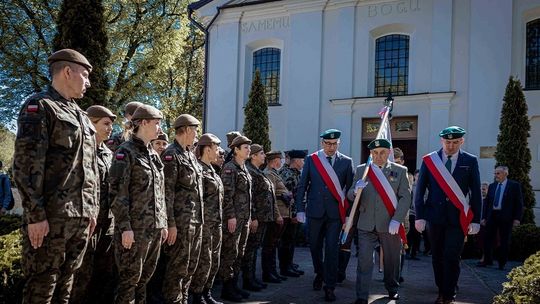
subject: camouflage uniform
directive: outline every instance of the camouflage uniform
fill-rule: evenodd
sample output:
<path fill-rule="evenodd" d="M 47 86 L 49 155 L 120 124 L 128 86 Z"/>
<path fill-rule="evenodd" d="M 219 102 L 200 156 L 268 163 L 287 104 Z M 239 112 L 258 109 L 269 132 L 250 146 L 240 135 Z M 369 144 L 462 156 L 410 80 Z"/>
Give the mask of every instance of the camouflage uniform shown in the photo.
<path fill-rule="evenodd" d="M 97 218 L 99 189 L 96 153 L 95 129 L 84 113 L 74 101 L 64 99 L 52 86 L 45 91 L 31 96 L 24 104 L 20 112 L 18 122 L 18 132 L 15 144 L 14 165 L 14 178 L 22 198 L 23 212 L 22 268 L 27 278 L 23 299 L 23 303 L 51 303 L 54 294 L 56 303 L 67 303 L 69 299 L 75 270 L 80 267 L 88 240 L 90 218 Z M 27 224 L 37 223 L 48 220 L 50 230 L 41 247 L 35 250 L 31 245 L 27 231 Z"/>
<path fill-rule="evenodd" d="M 222 208 L 224 191 L 221 179 L 212 167 L 200 161 L 203 170 L 204 184 L 204 219 L 202 248 L 197 269 L 193 276 L 192 285 L 191 287 L 194 293 L 201 293 L 203 290 L 212 288 L 215 277 L 219 268 L 222 234 Z"/>
<path fill-rule="evenodd" d="M 252 185 L 251 177 L 246 166 L 240 166 L 234 159 L 224 165 L 221 176 L 224 187 L 223 216 L 223 233 L 221 255 L 219 273 L 223 281 L 228 281 L 234 278 L 238 275 L 246 246 L 249 230 L 249 222 L 251 214 L 251 197 L 252 193 L 251 189 Z M 228 219 L 236 218 L 237 223 L 235 233 L 230 233 L 227 227 Z"/>
<path fill-rule="evenodd" d="M 280 269 L 284 271 L 288 269 L 292 266 L 297 232 L 299 224 L 293 223 L 291 219 L 296 217 L 296 210 L 294 201 L 291 200 L 289 206 L 290 214 L 288 218 L 284 218 L 284 230 L 281 237 L 281 241 L 278 248 L 279 265 Z M 301 173 L 299 169 L 292 168 L 286 164 L 279 170 L 279 174 L 288 190 L 293 193 L 293 198 L 295 197 L 296 189 L 299 182 Z"/>
<path fill-rule="evenodd" d="M 196 269 L 201 249 L 203 216 L 204 212 L 203 203 L 203 181 L 202 168 L 191 151 L 183 147 L 175 140 L 161 155 L 165 168 L 166 181 L 165 186 L 168 220 L 168 227 L 177 227 L 177 240 L 172 246 L 165 245 L 164 250 L 168 258 L 162 290 L 167 303 L 187 303 L 190 281 Z"/>
<path fill-rule="evenodd" d="M 146 285 L 155 269 L 160 250 L 161 240 L 161 230 L 166 228 L 167 218 L 164 194 L 164 185 L 163 166 L 157 154 L 138 137 L 133 136 L 130 140 L 123 143 L 115 153 L 110 171 L 110 189 L 111 209 L 115 220 L 114 243 L 114 251 L 118 271 L 119 281 L 116 299 L 115 303 L 144 303 L 146 296 Z M 130 249 L 123 248 L 122 233 L 126 231 L 133 231 L 135 241 Z"/>
<path fill-rule="evenodd" d="M 112 137 L 105 141 L 106 146 L 112 151 L 116 151 L 121 144 L 125 141 L 122 133 L 119 133 L 112 136 Z"/>
<path fill-rule="evenodd" d="M 114 299 L 114 289 L 116 285 L 115 279 L 114 254 L 112 245 L 114 228 L 112 214 L 110 210 L 109 193 L 109 171 L 112 161 L 112 151 L 102 142 L 97 149 L 97 160 L 100 177 L 100 207 L 94 234 L 90 237 L 87 249 L 81 267 L 76 271 L 75 278 L 70 303 L 95 303 L 112 302 Z"/>

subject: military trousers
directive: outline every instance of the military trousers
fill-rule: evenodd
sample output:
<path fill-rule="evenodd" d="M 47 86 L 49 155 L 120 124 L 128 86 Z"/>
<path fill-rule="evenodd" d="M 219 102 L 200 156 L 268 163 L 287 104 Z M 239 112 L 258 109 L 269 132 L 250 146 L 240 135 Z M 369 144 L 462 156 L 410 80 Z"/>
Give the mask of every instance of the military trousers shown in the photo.
<path fill-rule="evenodd" d="M 224 221 L 223 226 L 223 233 L 220 263 L 219 274 L 223 281 L 227 281 L 231 279 L 240 272 L 241 262 L 243 258 L 247 242 L 249 231 L 249 225 L 248 220 L 241 220 L 237 219 L 237 225 L 235 231 L 232 233 L 229 232 L 227 226 L 227 220 Z"/>
<path fill-rule="evenodd" d="M 110 218 L 98 219 L 94 233 L 90 238 L 81 267 L 76 271 L 70 302 L 74 304 L 83 303 L 111 303 L 114 299 L 114 290 L 116 286 L 116 280 L 115 278 L 116 272 L 114 260 L 113 241 L 113 236 L 110 230 L 112 219 Z"/>
<path fill-rule="evenodd" d="M 276 265 L 276 250 L 281 236 L 283 232 L 285 227 L 284 225 L 280 225 L 275 222 L 268 222 L 266 232 L 263 239 L 262 243 L 261 258 L 261 266 L 263 274 L 268 273 L 272 273 L 277 272 Z"/>
<path fill-rule="evenodd" d="M 256 269 L 257 253 L 258 250 L 261 246 L 262 241 L 267 230 L 268 222 L 260 222 L 259 220 L 257 230 L 253 233 L 250 231 L 247 242 L 244 255 L 242 261 L 242 269 L 244 277 L 250 277 L 254 274 Z"/>
<path fill-rule="evenodd" d="M 211 289 L 213 285 L 214 279 L 219 269 L 222 240 L 222 222 L 210 222 L 206 221 L 203 228 L 201 252 L 196 271 L 192 278 L 191 289 L 194 293 L 200 293 L 205 289 Z"/>
<path fill-rule="evenodd" d="M 284 218 L 284 222 L 283 231 L 281 234 L 280 241 L 278 246 L 278 250 L 279 266 L 281 270 L 285 270 L 292 266 L 294 253 L 295 244 L 297 236 L 298 226 L 300 226 L 296 223 L 293 223 L 291 218 Z"/>
<path fill-rule="evenodd" d="M 44 238 L 42 246 L 36 249 L 32 247 L 28 235 L 28 230 L 26 224 L 22 229 L 22 269 L 24 274 L 27 279 L 23 293 L 23 303 L 68 303 L 70 298 L 75 272 L 81 266 L 88 242 L 90 222 L 88 218 L 48 218 L 49 232 Z"/>
<path fill-rule="evenodd" d="M 114 242 L 114 248 L 116 264 L 118 269 L 118 282 L 117 293 L 115 303 L 146 303 L 146 285 L 154 273 L 160 252 L 161 244 L 161 229 L 134 230 L 134 237 L 135 241 L 130 249 L 127 249 L 122 246 L 122 240 L 120 231 L 115 231 Z"/>
<path fill-rule="evenodd" d="M 202 239 L 202 224 L 188 224 L 184 226 L 177 227 L 177 238 L 175 243 L 170 246 L 165 244 L 164 249 L 167 259 L 167 266 L 166 266 L 162 292 L 166 303 L 187 303 L 190 284 L 192 277 L 196 270 L 201 251 Z"/>

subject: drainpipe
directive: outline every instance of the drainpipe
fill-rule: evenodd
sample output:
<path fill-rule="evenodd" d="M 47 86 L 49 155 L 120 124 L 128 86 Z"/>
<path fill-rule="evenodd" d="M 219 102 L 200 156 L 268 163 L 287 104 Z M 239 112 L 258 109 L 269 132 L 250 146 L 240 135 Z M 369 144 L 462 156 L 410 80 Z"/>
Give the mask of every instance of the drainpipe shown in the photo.
<path fill-rule="evenodd" d="M 221 7 L 217 7 L 217 12 L 212 19 L 206 28 L 198 22 L 193 18 L 193 14 L 194 10 L 191 6 L 188 6 L 188 18 L 191 22 L 195 26 L 204 33 L 205 37 L 205 52 L 204 67 L 203 90 L 203 103 L 202 132 L 206 134 L 207 119 L 207 115 L 208 77 L 209 50 L 209 37 L 210 35 L 209 30 L 212 25 L 219 15 L 221 11 Z"/>

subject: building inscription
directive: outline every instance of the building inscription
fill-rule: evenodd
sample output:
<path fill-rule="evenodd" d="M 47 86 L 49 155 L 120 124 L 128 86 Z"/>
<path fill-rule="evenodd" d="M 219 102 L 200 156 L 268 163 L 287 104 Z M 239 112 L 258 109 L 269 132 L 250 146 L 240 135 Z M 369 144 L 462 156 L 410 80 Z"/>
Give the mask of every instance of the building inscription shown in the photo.
<path fill-rule="evenodd" d="M 243 22 L 241 26 L 241 29 L 243 33 L 262 31 L 275 30 L 289 28 L 290 24 L 289 16 L 284 16 L 286 17 L 269 18 L 255 21 Z"/>
<path fill-rule="evenodd" d="M 420 11 L 419 0 L 404 0 L 402 1 L 392 2 L 374 5 L 368 5 L 368 17 L 383 16 L 394 14 L 402 14 L 412 12 Z"/>

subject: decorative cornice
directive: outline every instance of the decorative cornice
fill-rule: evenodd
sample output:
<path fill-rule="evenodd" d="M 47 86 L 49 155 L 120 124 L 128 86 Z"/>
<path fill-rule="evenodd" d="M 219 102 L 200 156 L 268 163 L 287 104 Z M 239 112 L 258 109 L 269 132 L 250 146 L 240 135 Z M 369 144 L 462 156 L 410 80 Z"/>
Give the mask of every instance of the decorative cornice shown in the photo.
<path fill-rule="evenodd" d="M 423 101 L 433 101 L 437 100 L 450 102 L 457 92 L 451 91 L 449 92 L 441 92 L 412 94 L 400 96 L 393 96 L 394 100 L 398 103 L 403 103 Z M 379 104 L 387 97 L 381 96 L 377 97 L 357 97 L 341 99 L 331 99 L 330 103 L 337 106 L 343 106 L 348 105 L 353 106 L 361 104 Z"/>

